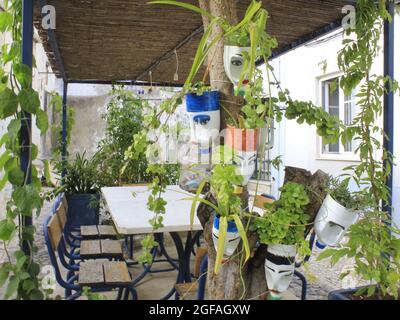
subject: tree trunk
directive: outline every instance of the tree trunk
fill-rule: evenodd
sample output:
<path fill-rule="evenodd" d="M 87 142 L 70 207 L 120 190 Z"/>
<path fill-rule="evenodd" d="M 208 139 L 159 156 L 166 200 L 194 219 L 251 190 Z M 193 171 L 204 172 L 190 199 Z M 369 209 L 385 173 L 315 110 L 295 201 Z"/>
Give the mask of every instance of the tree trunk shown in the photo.
<path fill-rule="evenodd" d="M 240 257 L 237 253 L 222 265 L 217 275 L 213 273 L 216 256 L 216 252 L 214 248 L 212 237 L 212 229 L 213 223 L 214 209 L 200 203 L 197 214 L 203 226 L 204 232 L 204 237 L 208 250 L 208 255 L 209 259 L 207 281 L 208 293 L 210 299 L 218 299 L 233 300 L 252 297 L 257 299 L 265 297 L 265 293 L 267 289 L 265 278 L 264 265 L 265 255 L 263 258 L 262 253 L 266 251 L 261 247 L 250 261 L 245 265 L 241 267 Z M 225 74 L 224 65 L 224 39 L 221 39 L 210 51 L 207 62 L 209 71 L 210 82 L 212 89 L 219 91 L 221 96 L 221 129 L 226 128 L 227 121 L 230 115 L 236 116 L 244 103 L 243 99 L 233 95 L 233 85 Z M 232 24 L 236 24 L 238 20 L 236 6 L 236 1 L 230 0 L 199 0 L 200 7 L 208 11 L 214 16 L 218 16 L 227 20 Z M 217 24 L 213 29 L 211 35 L 212 40 L 223 31 Z M 252 247 L 254 247 L 257 241 L 257 236 L 249 232 L 248 236 Z M 247 207 L 248 199 L 248 194 L 245 188 L 241 196 L 245 207 Z M 210 22 L 207 16 L 202 16 L 205 30 Z M 206 197 L 211 201 L 215 201 L 210 193 Z M 242 251 L 240 245 L 236 252 Z"/>

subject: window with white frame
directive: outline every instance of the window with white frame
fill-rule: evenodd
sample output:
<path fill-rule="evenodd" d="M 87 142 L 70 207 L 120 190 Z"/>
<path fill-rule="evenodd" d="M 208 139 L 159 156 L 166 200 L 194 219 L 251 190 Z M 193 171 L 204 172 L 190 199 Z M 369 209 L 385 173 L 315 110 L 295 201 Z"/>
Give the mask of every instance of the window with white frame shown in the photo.
<path fill-rule="evenodd" d="M 325 111 L 334 116 L 336 116 L 347 126 L 351 126 L 354 119 L 358 112 L 358 107 L 356 103 L 356 91 L 354 91 L 348 96 L 345 95 L 342 89 L 340 89 L 339 82 L 339 77 L 332 78 L 321 81 L 321 93 L 322 105 Z M 322 145 L 322 154 L 354 154 L 357 147 L 356 141 L 355 140 L 349 141 L 343 146 L 340 141 L 334 143 Z"/>

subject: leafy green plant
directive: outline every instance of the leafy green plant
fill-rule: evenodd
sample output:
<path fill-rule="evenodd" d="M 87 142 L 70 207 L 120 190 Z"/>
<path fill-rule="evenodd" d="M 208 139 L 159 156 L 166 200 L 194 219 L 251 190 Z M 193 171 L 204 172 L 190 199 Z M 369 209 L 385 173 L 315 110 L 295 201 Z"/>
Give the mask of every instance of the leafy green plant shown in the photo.
<path fill-rule="evenodd" d="M 357 138 L 359 142 L 357 152 L 360 158 L 360 163 L 346 168 L 349 173 L 361 190 L 362 197 L 369 200 L 368 206 L 359 222 L 350 227 L 348 234 L 348 241 L 336 249 L 329 249 L 320 254 L 319 259 L 330 258 L 332 264 L 337 263 L 342 257 L 353 258 L 355 262 L 355 271 L 360 278 L 371 283 L 369 286 L 363 287 L 355 294 L 370 297 L 375 295 L 381 298 L 388 296 L 398 300 L 399 294 L 400 272 L 400 242 L 398 238 L 400 231 L 393 221 L 387 210 L 390 195 L 386 183 L 391 171 L 392 156 L 384 147 L 382 142 L 386 139 L 376 120 L 381 117 L 383 109 L 382 103 L 384 94 L 391 92 L 398 92 L 399 88 L 398 83 L 392 79 L 372 74 L 371 69 L 374 59 L 379 55 L 379 42 L 382 31 L 383 23 L 392 19 L 386 8 L 387 4 L 393 1 L 382 1 L 376 2 L 364 0 L 358 0 L 357 5 L 355 30 L 346 30 L 346 37 L 343 42 L 344 47 L 338 54 L 338 65 L 345 74 L 340 80 L 340 85 L 346 94 L 351 93 L 357 86 L 361 87 L 357 96 L 357 104 L 360 110 L 351 127 L 344 129 L 342 140 Z M 383 150 L 383 157 L 375 158 L 375 150 Z"/>
<path fill-rule="evenodd" d="M 102 186 L 101 175 L 98 169 L 98 165 L 97 161 L 95 157 L 88 159 L 85 152 L 81 153 L 77 153 L 74 159 L 70 161 L 65 161 L 65 171 L 64 184 L 57 188 L 54 193 L 57 194 L 63 192 L 67 194 L 97 194 Z M 59 171 L 62 169 L 61 162 L 60 161 L 56 167 Z"/>
<path fill-rule="evenodd" d="M 349 187 L 350 177 L 341 180 L 332 176 L 331 175 L 327 181 L 326 192 L 330 194 L 334 200 L 335 200 L 347 209 L 358 210 L 365 208 L 365 201 L 361 193 L 357 192 L 350 192 Z"/>
<path fill-rule="evenodd" d="M 309 218 L 305 211 L 305 209 L 309 202 L 309 198 L 304 186 L 293 182 L 288 182 L 280 188 L 281 194 L 280 199 L 271 204 L 266 204 L 265 212 L 263 216 L 255 218 L 251 228 L 257 232 L 261 243 L 268 245 L 273 244 L 297 245 L 301 255 L 306 255 L 310 253 L 307 243 L 304 238 L 306 228 Z"/>
<path fill-rule="evenodd" d="M 0 265 L 0 287 L 7 285 L 5 292 L 5 298 L 26 299 L 43 299 L 46 295 L 46 290 L 42 289 L 42 284 L 39 280 L 40 266 L 32 260 L 32 253 L 35 249 L 33 242 L 35 228 L 24 223 L 25 219 L 34 215 L 39 215 L 43 204 L 41 184 L 38 169 L 31 163 L 38 157 L 38 147 L 34 144 L 29 145 L 21 142 L 22 132 L 30 135 L 30 124 L 27 116 L 31 114 L 35 124 L 41 134 L 45 133 L 49 126 L 46 112 L 41 109 L 38 93 L 32 89 L 32 68 L 22 63 L 21 50 L 22 26 L 22 0 L 4 1 L 3 10 L 0 14 L 0 30 L 2 38 L 7 40 L 2 44 L 0 59 L 0 121 L 8 121 L 7 131 L 0 139 L 0 147 L 4 148 L 0 155 L 0 192 L 9 183 L 12 187 L 12 193 L 7 203 L 4 217 L 0 221 L 0 243 L 6 253 L 6 261 Z M 14 240 L 19 241 L 20 245 L 24 244 L 26 248 L 31 249 L 25 252 L 18 250 L 14 252 L 14 257 L 8 253 L 7 247 Z M 21 150 L 28 158 L 27 174 L 22 169 Z M 44 161 L 45 171 L 49 168 L 48 161 Z M 49 176 L 48 170 L 44 175 Z"/>

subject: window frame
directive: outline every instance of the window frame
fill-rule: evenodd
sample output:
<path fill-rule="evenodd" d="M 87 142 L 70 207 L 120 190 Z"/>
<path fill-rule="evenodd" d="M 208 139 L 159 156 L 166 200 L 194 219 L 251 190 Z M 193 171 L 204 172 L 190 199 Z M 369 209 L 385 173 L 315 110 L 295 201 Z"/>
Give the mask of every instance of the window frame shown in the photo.
<path fill-rule="evenodd" d="M 317 152 L 316 159 L 319 160 L 345 161 L 355 162 L 359 162 L 359 158 L 358 154 L 353 151 L 345 151 L 345 148 L 339 140 L 339 153 L 334 153 L 324 152 L 323 147 L 322 138 L 317 135 Z M 323 86 L 324 82 L 332 80 L 336 78 L 340 78 L 343 74 L 342 72 L 334 72 L 317 78 L 317 105 L 323 107 L 325 111 L 329 111 L 324 107 L 323 98 Z M 339 117 L 343 122 L 345 113 L 345 96 L 343 90 L 339 88 Z"/>

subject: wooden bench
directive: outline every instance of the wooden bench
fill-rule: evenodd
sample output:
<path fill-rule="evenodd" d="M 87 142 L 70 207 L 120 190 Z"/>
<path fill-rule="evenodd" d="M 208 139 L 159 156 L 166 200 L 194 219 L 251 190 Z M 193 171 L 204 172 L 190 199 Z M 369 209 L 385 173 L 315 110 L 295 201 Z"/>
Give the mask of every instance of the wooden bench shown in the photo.
<path fill-rule="evenodd" d="M 82 259 L 104 258 L 119 259 L 123 259 L 123 253 L 121 243 L 117 240 L 110 240 L 106 239 L 104 240 L 85 240 L 81 241 L 80 251 L 80 255 Z"/>
<path fill-rule="evenodd" d="M 82 238 L 87 239 L 114 239 L 117 237 L 117 233 L 114 227 L 110 225 L 89 225 L 87 226 L 81 226 L 80 229 L 81 234 Z"/>
<path fill-rule="evenodd" d="M 119 259 L 123 259 L 123 253 L 121 244 L 119 240 L 100 239 L 98 240 L 82 240 L 80 244 L 80 254 L 81 258 L 85 259 L 98 258 Z M 57 210 L 55 215 L 58 220 L 60 231 L 60 238 L 58 241 L 61 239 L 61 235 L 65 227 L 67 221 L 67 217 L 65 207 L 61 205 Z"/>
<path fill-rule="evenodd" d="M 78 282 L 80 286 L 98 287 L 105 286 L 122 286 L 129 285 L 132 280 L 127 266 L 125 262 L 114 261 L 100 260 L 90 260 L 81 262 L 78 277 Z"/>

